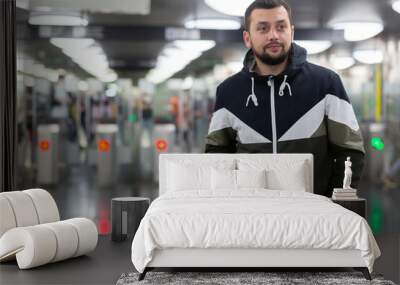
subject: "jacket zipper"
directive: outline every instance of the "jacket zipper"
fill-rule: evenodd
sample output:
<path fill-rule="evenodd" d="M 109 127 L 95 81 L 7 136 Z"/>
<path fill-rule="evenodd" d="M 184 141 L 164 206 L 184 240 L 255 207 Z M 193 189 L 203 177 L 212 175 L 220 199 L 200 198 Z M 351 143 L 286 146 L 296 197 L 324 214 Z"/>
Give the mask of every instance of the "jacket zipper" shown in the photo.
<path fill-rule="evenodd" d="M 274 85 L 274 79 L 272 78 L 271 77 L 268 81 L 268 86 L 270 86 L 270 90 L 271 114 L 272 134 L 272 141 L 273 153 L 277 153 L 277 141 L 276 126 L 276 122 L 275 103 L 275 99 L 274 92 L 275 94 Z"/>

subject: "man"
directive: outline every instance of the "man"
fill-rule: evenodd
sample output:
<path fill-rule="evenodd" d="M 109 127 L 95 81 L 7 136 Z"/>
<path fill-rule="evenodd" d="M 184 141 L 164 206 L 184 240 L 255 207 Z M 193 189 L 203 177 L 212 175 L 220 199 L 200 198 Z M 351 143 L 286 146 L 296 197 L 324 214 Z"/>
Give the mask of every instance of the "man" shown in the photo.
<path fill-rule="evenodd" d="M 247 9 L 245 15 L 245 30 L 243 34 L 244 41 L 249 50 L 245 57 L 243 69 L 220 84 L 217 89 L 215 108 L 206 140 L 205 152 L 213 153 L 312 153 L 314 157 L 314 193 L 331 197 L 333 187 L 341 187 L 344 175 L 344 162 L 347 157 L 351 157 L 353 173 L 352 187 L 356 188 L 362 172 L 364 156 L 363 140 L 354 112 L 339 76 L 331 70 L 306 62 L 306 50 L 293 43 L 294 31 L 290 7 L 284 0 L 256 0 Z"/>

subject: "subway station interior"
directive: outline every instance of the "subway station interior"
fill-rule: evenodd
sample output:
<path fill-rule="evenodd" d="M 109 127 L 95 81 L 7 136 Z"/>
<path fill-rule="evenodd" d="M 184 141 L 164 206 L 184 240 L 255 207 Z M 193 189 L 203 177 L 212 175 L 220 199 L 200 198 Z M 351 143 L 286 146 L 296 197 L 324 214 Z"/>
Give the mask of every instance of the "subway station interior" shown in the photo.
<path fill-rule="evenodd" d="M 244 11 L 252 1 L 180 0 L 2 0 L 3 18 L 11 5 L 15 5 L 15 88 L 15 138 L 14 142 L 15 190 L 38 188 L 46 189 L 55 200 L 62 220 L 78 217 L 88 218 L 95 223 L 99 236 L 96 250 L 86 256 L 25 270 L 18 269 L 15 261 L 0 263 L 0 284 L 115 284 L 123 273 L 134 271 L 130 256 L 132 238 L 119 243 L 111 240 L 112 225 L 111 200 L 116 197 L 146 197 L 152 201 L 158 197 L 159 177 L 159 155 L 165 153 L 205 153 L 205 142 L 214 110 L 217 85 L 241 70 L 247 49 L 243 41 Z M 357 196 L 366 199 L 366 219 L 381 250 L 381 256 L 375 261 L 374 272 L 395 283 L 400 284 L 400 8 L 400 1 L 384 0 L 323 1 L 319 0 L 287 0 L 293 10 L 294 42 L 306 49 L 309 62 L 331 69 L 340 76 L 353 107 L 364 140 L 365 162 Z M 7 106 L 11 96 L 5 96 L 0 103 Z M 3 157 L 8 150 L 2 146 Z"/>

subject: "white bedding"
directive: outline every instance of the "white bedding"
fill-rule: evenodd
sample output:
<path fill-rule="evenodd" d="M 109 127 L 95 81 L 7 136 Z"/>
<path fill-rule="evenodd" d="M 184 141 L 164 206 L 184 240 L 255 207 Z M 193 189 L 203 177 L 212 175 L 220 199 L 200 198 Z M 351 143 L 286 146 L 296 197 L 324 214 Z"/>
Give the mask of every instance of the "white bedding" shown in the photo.
<path fill-rule="evenodd" d="M 132 243 L 132 261 L 136 269 L 141 273 L 152 259 L 154 249 L 177 248 L 256 248 L 325 249 L 359 249 L 367 267 L 372 272 L 374 260 L 380 256 L 380 251 L 369 227 L 367 222 L 360 216 L 332 202 L 326 197 L 305 192 L 295 191 L 285 191 L 258 189 L 243 190 L 237 191 L 220 191 L 216 193 L 197 191 L 168 192 L 154 200 L 142 221 Z"/>

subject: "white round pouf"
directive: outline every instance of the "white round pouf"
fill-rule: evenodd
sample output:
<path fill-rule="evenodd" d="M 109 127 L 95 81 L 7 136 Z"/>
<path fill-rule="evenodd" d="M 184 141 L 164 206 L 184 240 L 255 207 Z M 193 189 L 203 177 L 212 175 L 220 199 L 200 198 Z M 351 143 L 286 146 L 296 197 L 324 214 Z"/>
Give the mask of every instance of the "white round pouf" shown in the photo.
<path fill-rule="evenodd" d="M 39 219 L 39 224 L 55 222 L 60 220 L 59 212 L 56 204 L 53 198 L 50 193 L 42 189 L 30 189 L 22 191 L 22 192 L 29 195 L 33 202 Z"/>
<path fill-rule="evenodd" d="M 96 225 L 90 220 L 85 218 L 75 218 L 67 220 L 61 222 L 63 223 L 67 223 L 73 226 L 76 230 L 78 234 L 78 248 L 74 256 L 75 257 L 82 255 L 94 250 L 96 248 L 98 240 L 98 233 Z"/>
<path fill-rule="evenodd" d="M 20 227 L 30 226 L 38 224 L 38 216 L 34 205 L 32 200 L 29 195 L 20 191 L 13 191 L 9 192 L 4 192 L 0 194 L 9 201 L 14 213 L 17 226 Z"/>
<path fill-rule="evenodd" d="M 57 244 L 56 236 L 51 229 L 38 225 L 36 226 L 24 227 L 11 229 L 4 234 L 0 240 L 0 258 L 3 258 L 8 255 L 16 255 L 17 262 L 20 269 L 27 269 L 45 264 L 51 262 L 55 255 L 56 254 Z"/>
<path fill-rule="evenodd" d="M 0 192 L 0 220 L 1 218 L 0 227 L 0 237 L 6 232 L 10 229 L 17 227 L 15 218 L 12 207 L 11 207 L 10 203 L 7 198 L 3 197 Z"/>
<path fill-rule="evenodd" d="M 57 240 L 57 250 L 55 255 L 51 262 L 55 262 L 73 257 L 78 249 L 78 234 L 73 226 L 67 223 L 59 222 L 52 223 L 41 225 L 50 229 L 54 232 Z"/>

